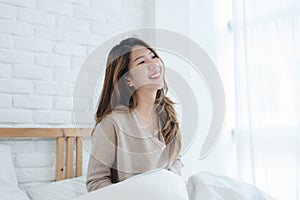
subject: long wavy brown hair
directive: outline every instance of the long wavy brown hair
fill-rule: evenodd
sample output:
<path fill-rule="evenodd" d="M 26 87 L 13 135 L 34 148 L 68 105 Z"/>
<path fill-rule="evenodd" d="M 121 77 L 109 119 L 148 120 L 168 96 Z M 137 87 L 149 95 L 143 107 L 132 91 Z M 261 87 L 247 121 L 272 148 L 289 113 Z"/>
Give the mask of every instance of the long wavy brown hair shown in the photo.
<path fill-rule="evenodd" d="M 111 49 L 107 58 L 105 76 L 103 87 L 95 118 L 96 118 L 96 125 L 108 114 L 109 114 L 119 105 L 123 105 L 129 108 L 130 111 L 137 107 L 137 102 L 136 93 L 130 88 L 123 77 L 129 72 L 130 55 L 133 47 L 138 45 L 143 46 L 151 51 L 163 62 L 155 50 L 143 41 L 137 38 L 129 38 L 122 41 Z M 175 159 L 181 151 L 181 137 L 179 129 L 179 125 L 176 113 L 173 107 L 174 103 L 169 98 L 164 95 L 168 92 L 168 88 L 164 78 L 163 77 L 164 87 L 157 91 L 155 103 L 157 113 L 160 118 L 164 122 L 162 130 L 161 130 L 166 144 L 170 147 L 169 159 Z"/>

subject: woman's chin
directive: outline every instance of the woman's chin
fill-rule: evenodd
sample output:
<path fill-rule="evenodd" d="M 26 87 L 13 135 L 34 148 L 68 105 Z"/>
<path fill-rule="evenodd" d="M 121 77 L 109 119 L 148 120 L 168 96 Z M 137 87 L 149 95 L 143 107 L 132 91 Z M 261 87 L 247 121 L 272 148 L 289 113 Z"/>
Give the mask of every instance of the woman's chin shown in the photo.
<path fill-rule="evenodd" d="M 163 88 L 163 83 L 153 83 L 149 84 L 149 87 L 151 87 L 155 90 L 157 90 L 155 91 L 159 90 Z"/>
<path fill-rule="evenodd" d="M 158 90 L 162 89 L 164 85 L 162 84 L 164 83 L 151 83 L 144 85 L 138 89 L 149 90 L 153 90 L 151 91 L 156 92 Z"/>

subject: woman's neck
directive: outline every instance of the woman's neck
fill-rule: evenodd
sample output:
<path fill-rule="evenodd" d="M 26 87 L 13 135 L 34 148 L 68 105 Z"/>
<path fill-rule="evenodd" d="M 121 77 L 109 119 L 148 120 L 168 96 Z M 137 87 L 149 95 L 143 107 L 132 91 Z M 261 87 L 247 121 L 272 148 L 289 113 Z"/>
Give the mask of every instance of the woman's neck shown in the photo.
<path fill-rule="evenodd" d="M 155 101 L 156 97 L 156 92 L 150 91 L 138 91 L 136 92 L 137 98 L 137 107 L 134 109 L 141 114 L 146 115 L 151 115 L 151 114 L 153 111 Z"/>

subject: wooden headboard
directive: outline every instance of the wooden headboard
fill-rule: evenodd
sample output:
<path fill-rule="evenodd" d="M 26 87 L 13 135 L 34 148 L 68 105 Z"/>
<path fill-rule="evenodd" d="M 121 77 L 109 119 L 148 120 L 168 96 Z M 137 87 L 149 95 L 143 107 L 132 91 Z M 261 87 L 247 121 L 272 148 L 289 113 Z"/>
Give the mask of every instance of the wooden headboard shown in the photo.
<path fill-rule="evenodd" d="M 65 128 L 0 128 L 0 138 L 22 138 L 26 137 L 27 138 L 31 137 L 46 138 L 56 138 L 56 181 L 64 179 L 64 147 L 66 142 L 66 158 L 65 163 L 66 163 L 65 167 L 66 171 L 65 175 L 66 175 L 65 179 L 73 178 L 73 171 L 74 153 L 73 155 L 74 147 L 74 143 L 75 141 L 76 155 L 76 170 L 75 177 L 82 176 L 82 137 L 87 137 L 91 136 L 92 129 L 87 129 Z"/>

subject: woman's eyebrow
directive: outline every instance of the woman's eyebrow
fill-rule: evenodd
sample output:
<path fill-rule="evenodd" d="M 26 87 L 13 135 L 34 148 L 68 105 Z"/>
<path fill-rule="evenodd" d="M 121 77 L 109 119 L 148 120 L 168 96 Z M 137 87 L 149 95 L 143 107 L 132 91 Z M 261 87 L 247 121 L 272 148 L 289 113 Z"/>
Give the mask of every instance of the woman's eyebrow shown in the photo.
<path fill-rule="evenodd" d="M 137 57 L 134 61 L 135 62 L 139 59 L 145 56 L 141 56 Z"/>
<path fill-rule="evenodd" d="M 141 56 L 140 56 L 134 59 L 134 63 L 135 62 L 139 59 L 145 56 L 143 55 Z M 148 54 L 154 53 L 152 51 L 148 51 L 150 52 Z"/>

